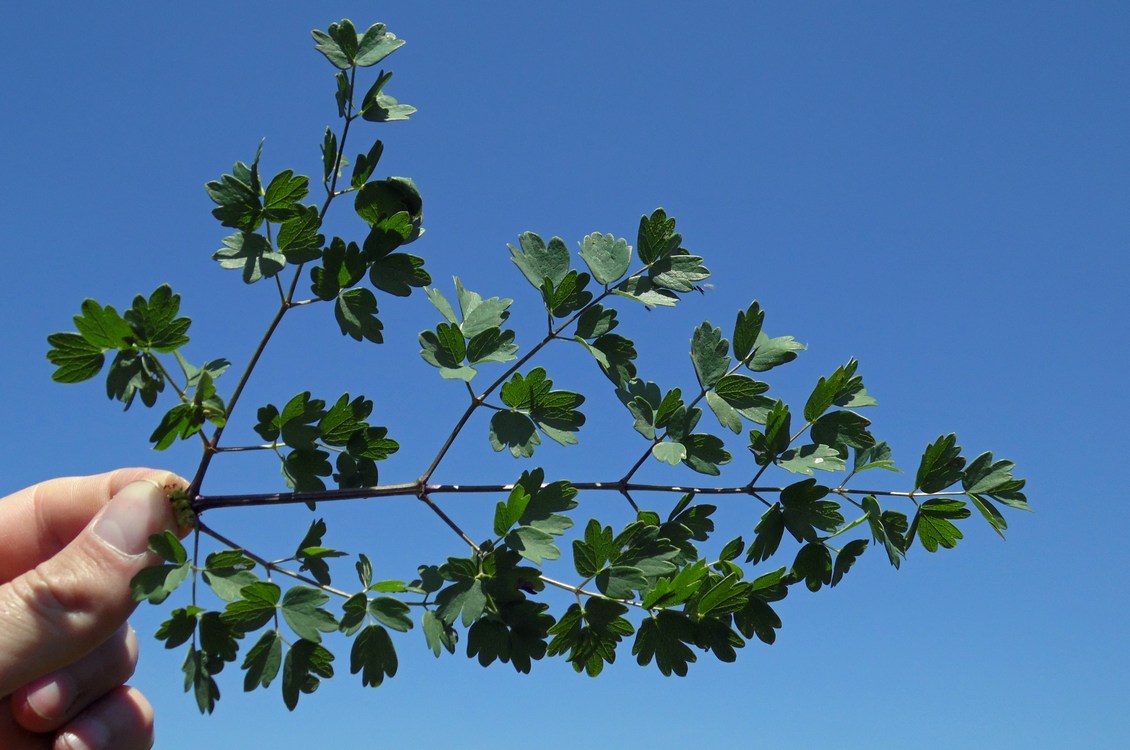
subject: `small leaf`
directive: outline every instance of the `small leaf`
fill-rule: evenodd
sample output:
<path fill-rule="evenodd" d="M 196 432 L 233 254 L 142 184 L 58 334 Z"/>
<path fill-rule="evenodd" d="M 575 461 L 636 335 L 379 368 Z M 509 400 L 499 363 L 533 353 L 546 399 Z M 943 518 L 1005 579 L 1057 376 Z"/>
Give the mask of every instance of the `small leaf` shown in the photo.
<path fill-rule="evenodd" d="M 587 308 L 578 319 L 576 333 L 579 338 L 591 340 L 611 331 L 618 325 L 616 311 L 595 303 Z"/>
<path fill-rule="evenodd" d="M 343 335 L 347 335 L 357 341 L 368 340 L 378 344 L 383 342 L 383 325 L 376 315 L 378 311 L 376 298 L 370 290 L 363 288 L 346 290 L 338 296 L 335 305 L 335 317 Z"/>
<path fill-rule="evenodd" d="M 440 654 L 440 649 L 443 648 L 453 654 L 457 640 L 457 633 L 452 629 L 438 616 L 431 610 L 426 610 L 422 617 L 422 628 L 425 634 L 428 646 L 438 658 Z"/>
<path fill-rule="evenodd" d="M 467 344 L 467 359 L 472 364 L 479 364 L 487 362 L 507 362 L 516 358 L 515 353 L 519 348 L 514 342 L 515 335 L 513 331 L 504 331 L 498 328 L 488 328 L 475 335 Z"/>
<path fill-rule="evenodd" d="M 855 473 L 874 468 L 878 468 L 897 473 L 900 473 L 890 458 L 892 449 L 884 442 L 880 442 L 872 446 L 862 449 L 856 449 L 853 471 Z"/>
<path fill-rule="evenodd" d="M 841 458 L 847 458 L 849 448 L 865 449 L 875 444 L 875 438 L 868 430 L 871 421 L 854 412 L 845 409 L 831 412 L 823 415 L 813 423 L 810 432 L 813 443 L 833 447 L 838 451 Z"/>
<path fill-rule="evenodd" d="M 189 342 L 189 338 L 186 334 L 191 322 L 189 318 L 178 316 L 181 299 L 180 295 L 173 293 L 169 285 L 165 284 L 158 287 L 147 299 L 140 294 L 135 297 L 130 308 L 124 312 L 124 318 L 132 330 L 138 345 L 150 348 L 158 352 L 171 352 Z"/>
<path fill-rule="evenodd" d="M 763 332 L 759 332 L 757 337 L 753 356 L 749 358 L 747 366 L 754 372 L 763 372 L 796 359 L 798 351 L 805 350 L 805 346 L 796 341 L 790 336 L 785 336 L 770 338 Z"/>
<path fill-rule="evenodd" d="M 915 489 L 930 493 L 942 491 L 962 479 L 965 460 L 961 455 L 961 449 L 956 444 L 956 435 L 952 434 L 940 437 L 928 446 L 921 459 L 915 482 Z"/>
<path fill-rule="evenodd" d="M 273 178 L 267 187 L 263 199 L 263 216 L 271 221 L 280 222 L 290 218 L 302 211 L 303 207 L 299 206 L 298 202 L 309 193 L 308 184 L 309 180 L 306 176 L 294 175 L 293 171 L 288 169 L 280 173 Z"/>
<path fill-rule="evenodd" d="M 359 41 L 354 63 L 359 67 L 368 67 L 376 64 L 405 44 L 405 40 L 398 38 L 387 29 L 384 23 L 376 23 L 369 27 Z"/>
<path fill-rule="evenodd" d="M 530 283 L 537 289 L 541 289 L 546 279 L 550 280 L 554 286 L 559 285 L 568 273 L 570 262 L 569 251 L 563 240 L 557 237 L 552 238 L 547 246 L 542 238 L 534 232 L 525 232 L 519 236 L 519 246 L 508 245 L 513 261 L 519 268 Z"/>
<path fill-rule="evenodd" d="M 101 370 L 105 361 L 102 349 L 89 343 L 84 337 L 76 333 L 63 332 L 49 335 L 47 339 L 52 348 L 47 355 L 47 360 L 57 368 L 51 376 L 54 381 L 64 383 L 76 383 L 95 377 Z"/>
<path fill-rule="evenodd" d="M 868 523 L 875 541 L 884 545 L 890 562 L 896 569 L 900 567 L 901 559 L 904 555 L 907 547 L 907 542 L 905 535 L 909 526 L 905 515 L 895 511 L 882 511 L 875 497 L 870 495 L 863 498 L 861 505 L 868 515 Z"/>
<path fill-rule="evenodd" d="M 277 238 L 278 248 L 288 262 L 297 264 L 312 261 L 321 258 L 325 237 L 317 232 L 321 225 L 317 208 L 310 206 L 299 206 L 293 217 L 286 220 L 280 226 Z"/>
<path fill-rule="evenodd" d="M 409 296 L 413 288 L 423 287 L 432 282 L 430 274 L 423 268 L 424 260 L 414 255 L 403 253 L 393 253 L 376 260 L 370 268 L 370 281 L 376 288 L 396 296 Z"/>
<path fill-rule="evenodd" d="M 970 512 L 962 501 L 949 499 L 930 499 L 920 505 L 907 535 L 908 544 L 913 540 L 916 533 L 923 547 L 932 553 L 937 551 L 939 546 L 949 549 L 955 548 L 958 540 L 963 539 L 963 533 L 950 521 L 964 519 L 970 517 Z"/>
<path fill-rule="evenodd" d="M 278 674 L 282 660 L 282 639 L 276 630 L 265 631 L 256 643 L 248 652 L 241 667 L 247 672 L 244 682 L 244 689 L 247 693 L 258 687 L 268 688 Z"/>
<path fill-rule="evenodd" d="M 718 466 L 728 463 L 732 457 L 724 448 L 724 443 L 717 436 L 706 434 L 691 434 L 683 437 L 680 441 L 686 448 L 687 455 L 683 463 L 698 473 L 715 476 L 720 473 Z"/>
<path fill-rule="evenodd" d="M 358 50 L 358 42 L 356 32 L 351 22 L 343 19 L 340 23 L 331 23 L 327 33 L 320 30 L 312 30 L 311 34 L 316 42 L 315 48 L 325 56 L 336 67 L 342 70 L 346 70 L 352 67 L 354 56 Z"/>
<path fill-rule="evenodd" d="M 682 236 L 674 232 L 676 224 L 674 217 L 669 219 L 662 208 L 658 208 L 649 216 L 643 216 L 640 221 L 637 239 L 637 251 L 642 262 L 649 265 L 677 250 L 682 242 Z"/>
<path fill-rule="evenodd" d="M 282 672 L 282 688 L 284 703 L 292 712 L 296 706 L 301 693 L 312 694 L 320 685 L 320 678 L 330 678 L 334 674 L 332 666 L 333 654 L 316 642 L 301 639 L 290 648 L 284 660 Z"/>
<path fill-rule="evenodd" d="M 398 662 L 394 646 L 386 630 L 380 626 L 370 625 L 360 632 L 356 638 L 351 649 L 351 658 L 350 671 L 354 674 L 361 673 L 363 686 L 379 686 L 386 676 L 393 677 L 397 673 Z"/>
<path fill-rule="evenodd" d="M 145 568 L 135 575 L 130 582 L 131 595 L 134 601 L 139 602 L 144 600 L 154 604 L 161 604 L 188 576 L 192 567 L 186 562 L 178 565 L 156 565 Z"/>
<path fill-rule="evenodd" d="M 498 411 L 491 417 L 489 435 L 491 444 L 495 451 L 500 451 L 507 447 L 514 457 L 528 457 L 532 455 L 535 447 L 541 443 L 535 424 L 527 415 L 513 411 Z"/>
<path fill-rule="evenodd" d="M 777 465 L 791 472 L 812 476 L 814 469 L 829 471 L 838 471 L 846 469 L 846 464 L 836 449 L 825 445 L 807 445 L 785 451 L 777 458 Z"/>
<path fill-rule="evenodd" d="M 684 250 L 680 249 L 667 256 L 658 260 L 649 267 L 648 277 L 654 287 L 679 292 L 689 292 L 698 288 L 697 284 L 710 276 L 709 270 L 702 265 L 702 258 L 688 253 Z"/>
<path fill-rule="evenodd" d="M 585 289 L 591 277 L 586 273 L 579 273 L 574 270 L 567 273 L 560 283 L 554 284 L 549 278 L 541 285 L 541 291 L 546 308 L 553 317 L 562 318 L 584 308 L 592 299 L 592 294 Z"/>
<path fill-rule="evenodd" d="M 585 237 L 580 244 L 580 255 L 588 266 L 594 278 L 603 285 L 608 285 L 616 282 L 626 273 L 630 264 L 632 249 L 626 239 L 617 239 L 611 234 L 594 233 Z"/>
<path fill-rule="evenodd" d="M 706 400 L 708 405 L 718 419 L 720 424 L 736 434 L 740 434 L 742 427 L 742 422 L 739 414 L 728 402 L 713 391 L 706 391 Z"/>
<path fill-rule="evenodd" d="M 828 488 L 817 484 L 815 479 L 807 479 L 790 485 L 783 490 L 780 497 L 780 504 L 783 510 L 785 526 L 798 542 L 802 541 L 813 543 L 818 541 L 817 531 L 833 532 L 845 521 L 839 510 L 839 504 L 833 501 L 823 500 L 830 492 Z"/>
<path fill-rule="evenodd" d="M 336 135 L 329 126 L 327 127 L 324 134 L 323 143 L 321 149 L 323 164 L 323 183 L 329 183 L 331 178 L 334 173 L 337 161 L 338 141 Z M 353 187 L 359 187 L 359 185 L 353 185 Z"/>
<path fill-rule="evenodd" d="M 371 615 L 386 626 L 400 632 L 406 632 L 412 629 L 413 621 L 409 615 L 410 609 L 408 605 L 397 599 L 386 596 L 374 598 L 368 605 L 368 610 Z"/>
<path fill-rule="evenodd" d="M 539 565 L 545 560 L 552 560 L 559 559 L 561 555 L 560 549 L 554 544 L 552 535 L 539 529 L 528 526 L 521 526 L 507 535 L 506 540 L 507 544 L 525 558 Z"/>
<path fill-rule="evenodd" d="M 733 343 L 734 357 L 744 364 L 753 351 L 760 334 L 765 315 L 758 302 L 754 301 L 747 310 L 738 312 L 733 335 Z"/>
<path fill-rule="evenodd" d="M 266 238 L 261 235 L 244 232 L 224 238 L 223 243 L 224 247 L 214 253 L 212 257 L 224 268 L 242 271 L 243 282 L 250 284 L 276 275 L 286 266 L 286 259 L 283 254 L 275 251 Z"/>
<path fill-rule="evenodd" d="M 321 633 L 337 630 L 338 624 L 332 615 L 320 606 L 329 601 L 329 596 L 320 590 L 305 586 L 295 586 L 286 591 L 279 609 L 283 617 L 297 635 L 305 640 L 317 643 L 321 641 Z"/>
<path fill-rule="evenodd" d="M 866 549 L 868 545 L 867 540 L 861 539 L 857 539 L 851 541 L 843 547 L 836 557 L 830 584 L 833 588 L 837 585 L 855 563 L 858 558 Z"/>
<path fill-rule="evenodd" d="M 711 388 L 723 377 L 730 365 L 729 342 L 722 338 L 721 330 L 712 326 L 709 322 L 703 322 L 694 332 L 691 342 L 691 356 L 699 382 L 703 388 Z"/>
<path fill-rule="evenodd" d="M 801 547 L 794 561 L 790 575 L 797 580 L 804 580 L 808 589 L 813 592 L 819 591 L 822 586 L 830 583 L 833 575 L 833 564 L 830 551 L 824 544 L 811 542 Z"/>
<path fill-rule="evenodd" d="M 622 282 L 613 290 L 615 294 L 633 299 L 643 304 L 649 309 L 660 306 L 669 307 L 676 306 L 679 297 L 673 292 L 655 285 L 648 276 L 630 276 Z"/>

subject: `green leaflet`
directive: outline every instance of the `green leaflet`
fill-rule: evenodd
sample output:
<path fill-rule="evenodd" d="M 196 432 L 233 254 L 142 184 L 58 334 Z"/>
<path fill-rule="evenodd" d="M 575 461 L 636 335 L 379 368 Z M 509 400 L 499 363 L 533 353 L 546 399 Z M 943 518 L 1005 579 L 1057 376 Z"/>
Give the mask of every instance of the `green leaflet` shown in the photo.
<path fill-rule="evenodd" d="M 105 361 L 103 349 L 92 344 L 79 334 L 63 332 L 49 335 L 47 340 L 51 348 L 47 355 L 49 362 L 57 367 L 52 374 L 52 380 L 63 383 L 76 383 L 95 377 L 101 370 Z"/>
<path fill-rule="evenodd" d="M 576 409 L 585 401 L 583 396 L 574 392 L 552 390 L 553 381 L 548 379 L 544 368 L 536 368 L 527 375 L 516 373 L 501 387 L 501 400 L 512 410 L 495 412 L 490 423 L 490 442 L 497 452 L 507 447 L 515 457 L 529 457 L 540 442 L 538 430 L 562 445 L 575 444 L 577 440 L 574 434 L 585 423 L 585 416 Z"/>
<path fill-rule="evenodd" d="M 400 103 L 396 98 L 384 93 L 385 86 L 392 77 L 392 71 L 381 73 L 373 85 L 364 96 L 361 107 L 362 118 L 371 122 L 389 122 L 406 120 L 418 110 L 414 106 Z"/>
<path fill-rule="evenodd" d="M 940 437 L 928 446 L 923 455 L 915 478 L 915 489 L 928 493 L 942 491 L 962 479 L 965 460 L 961 455 L 961 449 L 956 444 L 956 435 L 952 434 Z"/>
<path fill-rule="evenodd" d="M 284 619 L 294 632 L 302 639 L 316 643 L 321 642 L 321 633 L 337 631 L 338 624 L 332 614 L 320 607 L 329 601 L 329 596 L 318 589 L 299 585 L 288 589 L 281 602 L 279 609 Z"/>
<path fill-rule="evenodd" d="M 383 153 L 384 146 L 382 141 L 376 140 L 373 145 L 367 153 L 358 154 L 354 162 L 354 167 L 350 182 L 352 188 L 360 188 L 369 180 Z M 333 146 L 336 150 L 336 138 Z"/>
<path fill-rule="evenodd" d="M 591 677 L 597 676 L 603 669 L 604 665 L 613 663 L 615 658 L 615 648 L 625 636 L 631 635 L 636 630 L 624 616 L 629 609 L 621 604 L 596 597 L 589 597 L 582 610 L 581 604 L 573 603 L 563 616 L 548 630 L 548 634 L 554 636 L 548 645 L 547 654 L 552 655 L 567 654 L 567 659 L 577 672 L 583 671 Z"/>
<path fill-rule="evenodd" d="M 100 372 L 105 362 L 106 353 L 116 351 L 107 374 L 106 389 L 108 396 L 124 403 L 127 410 L 139 393 L 145 406 L 152 406 L 165 385 L 165 377 L 155 353 L 172 353 L 190 341 L 187 333 L 191 320 L 179 316 L 180 298 L 168 285 L 161 285 L 147 298 L 141 295 L 135 297 L 131 306 L 120 316 L 112 306 L 103 306 L 90 299 L 82 304 L 82 313 L 73 319 L 79 333 L 67 332 L 51 334 L 48 339 L 51 348 L 46 356 L 56 368 L 51 377 L 58 382 L 74 383 L 92 378 Z M 174 421 L 178 426 L 181 420 L 179 414 Z"/>
<path fill-rule="evenodd" d="M 916 534 L 923 547 L 930 552 L 936 552 L 939 547 L 952 549 L 964 535 L 951 521 L 968 518 L 970 514 L 963 501 L 950 499 L 932 499 L 926 501 L 919 506 L 906 537 L 908 545 L 912 542 Z"/>
<path fill-rule="evenodd" d="M 684 250 L 680 249 L 658 260 L 649 267 L 648 276 L 653 286 L 665 290 L 670 290 L 676 292 L 688 292 L 699 289 L 698 283 L 710 277 L 710 272 L 702 264 L 702 258 L 688 253 Z"/>
<path fill-rule="evenodd" d="M 592 293 L 585 290 L 590 278 L 588 274 L 570 270 L 556 285 L 550 278 L 545 279 L 541 287 L 542 296 L 547 310 L 553 317 L 560 318 L 567 317 L 573 313 L 582 309 L 592 300 Z"/>
<path fill-rule="evenodd" d="M 731 362 L 729 354 L 729 342 L 723 338 L 721 330 L 713 326 L 708 322 L 703 322 L 694 332 L 691 342 L 691 357 L 700 385 L 705 389 L 711 388 L 726 374 Z"/>
<path fill-rule="evenodd" d="M 472 365 L 490 362 L 504 362 L 513 360 L 518 349 L 513 331 L 503 331 L 500 326 L 509 316 L 508 309 L 514 300 L 495 297 L 485 299 L 480 295 L 464 288 L 459 277 L 454 278 L 461 319 L 450 302 L 436 289 L 426 289 L 429 298 L 446 320 L 433 331 L 420 332 L 421 354 L 425 361 L 440 369 L 441 377 L 462 379 L 469 382 L 477 373 L 475 368 L 465 365 L 465 360 Z"/>
<path fill-rule="evenodd" d="M 758 332 L 752 356 L 741 358 L 746 361 L 749 369 L 755 372 L 762 372 L 794 360 L 797 356 L 797 352 L 806 349 L 804 345 L 794 340 L 792 336 L 785 336 L 770 338 L 763 332 Z"/>
<path fill-rule="evenodd" d="M 738 312 L 734 328 L 733 341 L 734 357 L 746 365 L 747 359 L 753 352 L 760 334 L 765 314 L 761 309 L 758 302 L 754 301 L 747 310 Z"/>
<path fill-rule="evenodd" d="M 217 206 L 211 213 L 225 226 L 248 232 L 254 232 L 262 223 L 261 185 L 258 170 L 258 165 L 262 150 L 261 142 L 250 166 L 236 161 L 231 174 L 225 174 L 218 180 L 207 183 L 205 188 L 210 198 Z"/>
<path fill-rule="evenodd" d="M 777 465 L 793 473 L 812 475 L 815 469 L 826 471 L 838 471 L 846 469 L 846 464 L 836 449 L 826 445 L 806 445 L 798 448 L 791 449 L 779 455 Z"/>
<path fill-rule="evenodd" d="M 332 666 L 334 655 L 319 643 L 300 638 L 287 652 L 282 667 L 282 690 L 284 703 L 291 712 L 296 707 L 301 693 L 313 693 L 320 685 L 320 678 L 331 678 L 334 673 Z"/>
<path fill-rule="evenodd" d="M 854 375 L 859 363 L 853 359 L 845 365 L 840 367 L 828 378 L 822 377 L 808 399 L 804 409 L 804 417 L 807 422 L 815 422 L 833 405 L 845 407 L 858 407 L 876 405 L 876 400 L 868 395 L 863 385 L 861 377 Z"/>
<path fill-rule="evenodd" d="M 347 335 L 357 341 L 366 340 L 376 343 L 383 343 L 383 325 L 377 317 L 378 308 L 375 295 L 366 288 L 345 290 L 335 299 L 335 317 L 343 335 Z"/>
<path fill-rule="evenodd" d="M 268 185 L 263 196 L 263 216 L 268 220 L 274 222 L 282 222 L 303 212 L 305 207 L 300 206 L 298 202 L 308 194 L 308 177 L 294 174 L 292 170 L 287 169 L 275 176 Z"/>
<path fill-rule="evenodd" d="M 640 258 L 646 265 L 651 265 L 656 261 L 669 255 L 678 249 L 682 241 L 682 236 L 674 232 L 676 223 L 674 218 L 668 218 L 664 209 L 658 208 L 649 216 L 643 216 L 640 221 L 637 238 L 637 251 Z"/>
<path fill-rule="evenodd" d="M 270 630 L 263 633 L 261 637 L 247 653 L 241 668 L 246 671 L 244 683 L 244 690 L 248 692 L 259 687 L 268 688 L 278 675 L 282 661 L 282 638 L 276 631 Z"/>
<path fill-rule="evenodd" d="M 624 238 L 617 239 L 611 234 L 594 233 L 585 237 L 580 244 L 580 254 L 592 273 L 593 277 L 601 284 L 608 285 L 616 282 L 626 273 L 630 265 L 632 248 Z"/>
<path fill-rule="evenodd" d="M 908 522 L 906 516 L 900 512 L 888 510 L 883 512 L 874 496 L 865 496 L 862 501 L 862 506 L 868 515 L 868 523 L 874 540 L 878 543 L 884 545 L 890 562 L 896 569 L 900 567 L 901 560 L 909 546 L 906 535 L 908 528 Z"/>
<path fill-rule="evenodd" d="M 422 198 L 414 182 L 407 177 L 390 177 L 384 180 L 369 182 L 357 191 L 354 201 L 355 212 L 372 227 L 382 231 L 377 237 L 382 238 L 400 223 L 386 224 L 403 213 L 410 221 L 413 232 L 406 241 L 402 235 L 397 244 L 403 244 L 414 239 L 420 234 L 419 226 L 422 221 Z M 383 252 L 389 252 L 394 248 L 379 246 Z"/>
<path fill-rule="evenodd" d="M 780 504 L 782 508 L 784 526 L 797 541 L 818 542 L 818 531 L 833 532 L 844 522 L 844 518 L 839 512 L 839 503 L 823 499 L 830 493 L 828 488 L 817 484 L 815 479 L 808 479 L 788 486 L 781 494 Z"/>
<path fill-rule="evenodd" d="M 370 625 L 364 629 L 355 637 L 350 656 L 350 673 L 362 675 L 362 685 L 376 687 L 381 685 L 385 677 L 394 677 L 399 667 L 395 649 L 386 629 L 378 625 Z"/>
<path fill-rule="evenodd" d="M 168 284 L 158 287 L 147 299 L 140 295 L 135 296 L 131 307 L 124 312 L 124 318 L 134 334 L 137 346 L 151 349 L 157 352 L 171 352 L 188 343 L 189 338 L 186 334 L 191 322 L 188 318 L 179 317 L 180 295 L 173 293 Z"/>
<path fill-rule="evenodd" d="M 537 289 L 541 290 L 546 279 L 549 279 L 553 286 L 560 285 L 569 271 L 570 260 L 569 252 L 563 240 L 557 237 L 552 238 L 548 244 L 536 233 L 527 231 L 519 236 L 519 246 L 508 245 L 511 255 L 511 259 L 518 267 L 529 282 Z"/>
<path fill-rule="evenodd" d="M 241 271 L 244 282 L 250 284 L 276 275 L 286 266 L 286 257 L 274 249 L 264 236 L 257 234 L 244 232 L 226 237 L 223 242 L 224 247 L 214 253 L 212 257 L 224 268 Z"/>

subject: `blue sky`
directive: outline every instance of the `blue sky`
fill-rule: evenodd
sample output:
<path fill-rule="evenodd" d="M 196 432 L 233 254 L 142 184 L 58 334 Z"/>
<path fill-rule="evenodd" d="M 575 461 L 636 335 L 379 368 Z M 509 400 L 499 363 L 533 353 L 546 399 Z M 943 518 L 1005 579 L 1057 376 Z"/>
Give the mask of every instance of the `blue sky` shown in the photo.
<path fill-rule="evenodd" d="M 334 119 L 332 68 L 314 51 L 307 31 L 343 17 L 386 24 L 409 43 L 392 57 L 390 93 L 420 109 L 411 121 L 364 131 L 387 145 L 378 173 L 411 175 L 424 193 L 426 236 L 414 246 L 442 290 L 456 274 L 473 290 L 513 297 L 519 343 L 533 341 L 538 303 L 504 248 L 526 229 L 574 242 L 594 230 L 633 238 L 639 215 L 663 205 L 714 274 L 712 290 L 669 311 L 620 313 L 648 379 L 688 387 L 695 378 L 685 351 L 693 327 L 706 318 L 728 330 L 737 309 L 760 300 L 772 335 L 794 335 L 810 349 L 769 379 L 782 398 L 802 403 L 815 380 L 854 356 L 879 407 L 869 417 L 911 475 L 926 443 L 953 430 L 970 457 L 986 449 L 1017 462 L 1036 514 L 1010 513 L 1007 543 L 973 517 L 958 549 L 928 556 L 919 546 L 897 573 L 873 549 L 835 591 L 793 592 L 780 608 L 785 625 L 775 646 L 750 643 L 733 666 L 702 659 L 682 681 L 637 667 L 627 651 L 596 681 L 547 660 L 526 677 L 500 665 L 484 670 L 461 656 L 434 661 L 416 632 L 399 639 L 400 675 L 377 690 L 361 688 L 339 648 L 338 676 L 288 714 L 276 693 L 243 695 L 238 674 L 222 674 L 218 712 L 202 719 L 180 688 L 181 654 L 149 640 L 135 681 L 158 707 L 158 747 L 305 747 L 316 741 L 382 747 L 421 741 L 481 748 L 503 736 L 544 747 L 669 747 L 745 740 L 768 747 L 1126 747 L 1130 665 L 1122 532 L 1130 516 L 1122 495 L 1130 218 L 1130 13 L 1119 3 L 779 4 L 573 3 L 554 9 L 529 4 L 203 3 L 166 8 L 48 2 L 0 9 L 5 100 L 0 197 L 9 246 L 0 335 L 9 427 L 1 433 L 5 493 L 46 477 L 148 463 L 192 473 L 195 445 L 153 455 L 146 447 L 156 416 L 137 407 L 123 416 L 97 383 L 65 387 L 51 383 L 44 336 L 67 328 L 85 296 L 118 306 L 169 281 L 194 319 L 189 357 L 244 362 L 273 311 L 272 288 L 249 287 L 209 259 L 225 235 L 202 188 L 264 142 L 264 170 L 316 173 L 322 129 Z M 403 449 L 381 469 L 387 482 L 415 479 L 463 407 L 464 394 L 417 357 L 416 332 L 438 321 L 423 295 L 381 302 L 387 343 L 379 348 L 342 339 L 326 309 L 290 317 L 246 394 L 241 415 L 310 387 L 324 398 L 364 392 Z M 546 446 L 535 455 L 552 476 L 616 477 L 639 452 L 629 421 L 590 362 L 571 349 L 550 352 L 543 362 L 560 384 L 591 394 L 580 447 Z M 387 577 L 410 576 L 417 564 L 462 552 L 449 532 L 407 500 L 323 509 L 334 545 L 368 553 Z M 212 523 L 246 545 L 286 553 L 311 520 L 301 509 L 218 512 Z M 511 481 L 526 465 L 490 451 L 479 419 L 436 477 L 444 481 Z M 207 480 L 214 493 L 281 489 L 276 468 L 262 456 L 223 456 Z M 453 500 L 452 514 L 486 535 L 494 500 Z M 719 539 L 752 532 L 757 510 L 730 500 Z M 623 509 L 597 496 L 577 510 L 622 523 Z M 156 629 L 164 609 L 141 608 L 133 623 L 146 636 Z M 340 210 L 328 231 L 360 235 L 359 222 Z M 687 482 L 692 474 L 647 467 L 656 481 Z"/>

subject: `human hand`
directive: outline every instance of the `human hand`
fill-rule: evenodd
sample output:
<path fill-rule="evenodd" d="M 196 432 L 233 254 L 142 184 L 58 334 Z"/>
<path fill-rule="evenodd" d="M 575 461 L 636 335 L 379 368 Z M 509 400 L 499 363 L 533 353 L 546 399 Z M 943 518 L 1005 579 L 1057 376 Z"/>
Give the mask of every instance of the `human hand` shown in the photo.
<path fill-rule="evenodd" d="M 147 469 L 124 469 L 100 475 L 49 480 L 0 499 L 0 749 L 10 750 L 147 750 L 153 744 L 153 710 L 141 692 L 124 684 L 133 672 L 138 652 L 137 637 L 125 621 L 135 607 L 127 584 L 138 571 L 155 562 L 147 551 L 148 536 L 176 526 L 164 487 L 171 485 L 183 487 L 188 483 L 170 473 Z"/>

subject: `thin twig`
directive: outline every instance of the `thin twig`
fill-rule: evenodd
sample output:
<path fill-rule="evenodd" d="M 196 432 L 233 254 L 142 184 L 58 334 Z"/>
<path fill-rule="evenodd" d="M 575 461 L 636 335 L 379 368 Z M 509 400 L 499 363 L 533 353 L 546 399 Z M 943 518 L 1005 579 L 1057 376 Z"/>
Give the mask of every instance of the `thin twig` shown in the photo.
<path fill-rule="evenodd" d="M 212 537 L 221 543 L 232 549 L 237 550 L 269 571 L 274 571 L 338 596 L 347 599 L 352 598 L 352 594 L 321 583 L 311 578 L 289 570 L 252 552 L 202 523 L 198 521 L 197 526 L 198 530 Z"/>

